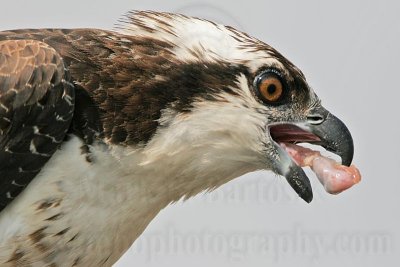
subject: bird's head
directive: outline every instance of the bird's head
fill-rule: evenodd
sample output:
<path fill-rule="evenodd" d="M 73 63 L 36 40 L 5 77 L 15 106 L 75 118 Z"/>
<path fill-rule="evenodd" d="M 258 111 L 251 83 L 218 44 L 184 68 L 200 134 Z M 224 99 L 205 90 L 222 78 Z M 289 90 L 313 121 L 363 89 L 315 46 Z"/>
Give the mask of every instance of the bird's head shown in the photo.
<path fill-rule="evenodd" d="M 129 24 L 122 29 L 123 33 L 150 40 L 157 40 L 161 46 L 155 53 L 164 60 L 157 60 L 157 67 L 153 69 L 153 81 L 147 92 L 150 96 L 147 101 L 152 108 L 161 106 L 155 134 L 148 140 L 145 151 L 147 158 L 143 165 L 169 158 L 167 168 L 175 171 L 182 177 L 191 176 L 195 180 L 207 175 L 212 176 L 211 180 L 201 181 L 208 187 L 214 187 L 244 173 L 262 169 L 271 170 L 277 174 L 284 176 L 294 190 L 307 202 L 312 201 L 312 191 L 309 180 L 303 170 L 298 166 L 279 143 L 311 143 L 320 145 L 340 156 L 344 165 L 350 165 L 353 155 L 353 142 L 350 133 L 344 124 L 323 107 L 320 100 L 308 84 L 302 72 L 272 47 L 233 28 L 220 25 L 204 20 L 179 15 L 151 12 L 136 12 L 129 15 Z"/>

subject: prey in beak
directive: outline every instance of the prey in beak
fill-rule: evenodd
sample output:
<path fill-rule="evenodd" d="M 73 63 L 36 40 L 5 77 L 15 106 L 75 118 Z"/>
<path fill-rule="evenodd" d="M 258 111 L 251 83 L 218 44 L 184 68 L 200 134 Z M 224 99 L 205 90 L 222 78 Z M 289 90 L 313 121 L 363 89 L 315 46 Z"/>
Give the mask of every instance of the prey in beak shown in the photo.
<path fill-rule="evenodd" d="M 354 153 L 353 138 L 344 123 L 324 108 L 316 95 L 308 85 L 303 75 L 298 69 L 286 62 L 291 68 L 285 70 L 274 68 L 263 71 L 255 78 L 253 85 L 255 95 L 266 108 L 268 135 L 268 142 L 272 143 L 272 148 L 274 156 L 270 166 L 275 173 L 285 177 L 293 189 L 297 192 L 299 196 L 307 202 L 311 202 L 313 197 L 312 189 L 309 180 L 302 168 L 310 166 L 325 188 L 327 192 L 335 194 L 345 190 L 360 181 L 360 175 L 357 169 L 351 165 Z M 299 143 L 307 143 L 321 146 L 327 150 L 341 157 L 341 164 L 323 156 L 319 152 L 297 145 Z"/>
<path fill-rule="evenodd" d="M 354 151 L 353 140 L 349 131 L 343 122 L 322 107 L 319 107 L 310 111 L 306 121 L 297 123 L 281 123 L 273 125 L 269 127 L 269 132 L 275 147 L 279 155 L 279 159 L 274 166 L 277 173 L 285 177 L 291 186 L 298 194 L 303 199 L 308 203 L 312 201 L 313 195 L 309 179 L 301 167 L 310 166 L 324 185 L 326 190 L 331 193 L 338 193 L 352 186 L 360 180 L 360 176 L 358 170 L 353 166 L 350 167 L 353 157 Z M 325 158 L 318 152 L 296 145 L 298 143 L 306 143 L 318 145 L 333 153 L 341 157 L 342 165 L 331 160 Z"/>

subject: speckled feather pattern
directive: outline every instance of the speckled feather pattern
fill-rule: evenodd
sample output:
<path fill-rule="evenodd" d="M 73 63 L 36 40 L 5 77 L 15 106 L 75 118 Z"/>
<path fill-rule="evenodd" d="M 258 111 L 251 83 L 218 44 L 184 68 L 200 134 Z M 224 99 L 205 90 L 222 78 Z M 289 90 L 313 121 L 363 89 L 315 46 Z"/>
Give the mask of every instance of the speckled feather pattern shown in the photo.
<path fill-rule="evenodd" d="M 35 41 L 15 40 L 0 42 L 0 182 L 0 211 L 22 191 L 26 186 L 37 174 L 62 142 L 71 122 L 74 108 L 74 92 L 61 58 L 55 50 L 43 43 Z"/>

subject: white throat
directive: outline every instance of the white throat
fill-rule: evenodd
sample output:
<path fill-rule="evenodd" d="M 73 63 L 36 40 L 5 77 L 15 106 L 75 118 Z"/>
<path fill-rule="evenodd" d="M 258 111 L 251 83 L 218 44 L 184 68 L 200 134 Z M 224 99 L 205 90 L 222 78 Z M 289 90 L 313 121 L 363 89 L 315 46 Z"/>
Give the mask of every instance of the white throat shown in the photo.
<path fill-rule="evenodd" d="M 73 264 L 76 260 L 84 266 L 100 266 L 103 262 L 111 266 L 132 244 L 161 209 L 183 197 L 187 198 L 207 189 L 212 189 L 256 168 L 247 164 L 241 159 L 235 160 L 225 155 L 233 155 L 229 147 L 221 148 L 221 154 L 225 148 L 227 154 L 217 155 L 206 151 L 209 144 L 203 145 L 204 157 L 200 159 L 194 155 L 193 148 L 181 146 L 176 150 L 165 153 L 153 150 L 161 140 L 153 138 L 154 147 L 150 143 L 147 149 L 131 149 L 115 146 L 111 148 L 104 145 L 96 145 L 91 148 L 93 162 L 87 162 L 81 151 L 82 141 L 75 137 L 63 145 L 61 150 L 57 151 L 41 172 L 16 200 L 11 203 L 0 215 L 0 262 L 5 262 L 19 250 L 29 262 L 38 262 L 31 266 L 43 266 L 49 262 L 64 265 Z M 38 231 L 42 231 L 40 236 L 33 237 Z M 164 152 L 170 148 L 165 143 Z M 221 132 L 221 140 L 226 137 Z M 167 138 L 164 134 L 158 138 Z M 180 139 L 183 144 L 185 140 Z"/>
<path fill-rule="evenodd" d="M 60 150 L 55 153 L 45 167 L 24 191 L 0 214 L 0 262 L 6 262 L 15 255 L 21 255 L 20 261 L 38 262 L 30 266 L 42 266 L 52 263 L 64 266 L 78 262 L 84 266 L 112 265 L 127 250 L 161 209 L 182 198 L 188 198 L 206 190 L 211 190 L 246 173 L 266 168 L 262 149 L 265 136 L 264 129 L 265 117 L 260 113 L 252 111 L 260 106 L 251 96 L 244 77 L 239 77 L 238 84 L 244 89 L 241 97 L 224 94 L 218 95 L 225 101 L 197 102 L 193 103 L 193 110 L 188 114 L 175 114 L 172 109 L 165 109 L 160 120 L 160 127 L 146 146 L 129 147 L 100 143 L 90 146 L 90 162 L 86 160 L 87 155 L 81 151 L 83 143 L 79 138 L 74 137 L 64 143 Z"/>

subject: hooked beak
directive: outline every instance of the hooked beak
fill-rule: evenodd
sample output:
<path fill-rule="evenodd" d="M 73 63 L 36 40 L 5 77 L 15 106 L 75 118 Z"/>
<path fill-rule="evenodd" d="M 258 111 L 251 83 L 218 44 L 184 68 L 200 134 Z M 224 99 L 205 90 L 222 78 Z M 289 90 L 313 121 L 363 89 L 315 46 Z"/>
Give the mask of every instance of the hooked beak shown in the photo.
<path fill-rule="evenodd" d="M 274 163 L 274 171 L 286 178 L 288 182 L 301 198 L 310 203 L 313 197 L 312 188 L 309 180 L 301 167 L 297 165 L 283 148 L 278 143 L 303 143 L 305 142 L 322 146 L 327 150 L 336 154 L 341 157 L 343 165 L 350 166 L 353 158 L 354 150 L 353 139 L 348 129 L 343 122 L 333 115 L 323 107 L 319 106 L 310 111 L 305 122 L 294 123 L 278 124 L 271 126 L 269 130 L 277 152 L 279 160 Z"/>

